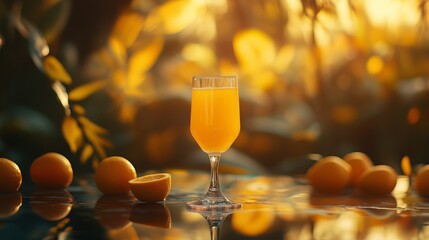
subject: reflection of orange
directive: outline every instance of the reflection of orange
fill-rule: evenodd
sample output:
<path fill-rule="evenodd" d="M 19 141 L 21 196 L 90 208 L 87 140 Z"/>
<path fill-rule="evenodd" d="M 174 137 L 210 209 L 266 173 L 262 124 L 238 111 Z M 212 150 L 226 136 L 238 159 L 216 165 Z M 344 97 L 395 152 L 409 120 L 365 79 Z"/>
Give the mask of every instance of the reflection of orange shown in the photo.
<path fill-rule="evenodd" d="M 315 207 L 320 208 L 329 208 L 333 206 L 355 206 L 359 205 L 360 199 L 354 196 L 342 195 L 333 195 L 335 196 L 329 195 L 319 194 L 315 193 L 311 193 L 309 196 L 309 204 Z"/>
<path fill-rule="evenodd" d="M 117 156 L 113 156 L 105 159 L 99 163 L 95 172 L 95 178 L 96 184 L 99 190 L 105 194 L 113 195 L 118 194 L 128 194 L 130 191 L 130 187 L 128 182 L 133 179 L 137 176 L 134 166 L 126 159 L 122 157 Z"/>
<path fill-rule="evenodd" d="M 72 208 L 73 197 L 65 188 L 60 190 L 50 191 L 37 191 L 33 193 L 30 200 L 30 204 L 32 209 L 36 214 L 45 219 L 51 221 L 56 221 L 60 220 L 64 218 L 68 215 Z"/>
<path fill-rule="evenodd" d="M 62 155 L 57 153 L 50 152 L 40 156 L 34 160 L 30 168 L 30 174 L 31 178 L 35 185 L 39 187 L 54 188 L 67 188 L 71 184 L 73 177 L 73 172 L 72 167 L 68 159 Z"/>
<path fill-rule="evenodd" d="M 169 210 L 164 204 L 158 203 L 137 203 L 132 209 L 130 217 L 130 221 L 141 224 L 158 227 L 165 228 L 171 228 L 171 215 Z"/>
<path fill-rule="evenodd" d="M 386 219 L 393 216 L 396 216 L 397 201 L 396 201 L 395 197 L 394 197 L 390 195 L 385 195 L 387 196 L 369 196 L 361 197 L 360 200 L 360 205 L 362 209 L 363 212 L 367 215 L 375 219 L 385 220 Z"/>
<path fill-rule="evenodd" d="M 22 197 L 20 193 L 18 192 L 12 192 L 14 193 L 1 194 L 0 197 L 0 218 L 4 218 L 9 217 L 17 213 L 19 210 L 22 204 Z"/>
<path fill-rule="evenodd" d="M 4 158 L 0 158 L 0 193 L 3 192 L 13 192 L 18 191 L 21 185 L 22 181 L 22 177 L 21 172 L 18 166 L 12 161 L 8 159 Z"/>
<path fill-rule="evenodd" d="M 309 204 L 313 207 L 320 209 L 334 210 L 336 208 L 341 208 L 354 209 L 363 214 L 375 219 L 385 219 L 393 215 L 396 211 L 397 203 L 395 198 L 391 195 L 381 196 L 355 195 L 346 195 L 338 196 L 340 195 L 333 196 L 325 195 L 311 194 L 309 197 Z"/>
<path fill-rule="evenodd" d="M 258 236 L 263 234 L 270 230 L 274 223 L 275 219 L 274 209 L 270 206 L 258 204 L 244 204 L 241 211 L 234 212 L 232 215 L 231 224 L 233 229 L 237 232 L 246 236 Z"/>
<path fill-rule="evenodd" d="M 129 218 L 132 208 L 133 203 L 135 200 L 134 196 L 128 195 L 104 195 L 99 198 L 95 205 L 94 212 L 96 218 L 99 223 L 106 228 L 111 229 L 122 229 L 130 224 Z"/>

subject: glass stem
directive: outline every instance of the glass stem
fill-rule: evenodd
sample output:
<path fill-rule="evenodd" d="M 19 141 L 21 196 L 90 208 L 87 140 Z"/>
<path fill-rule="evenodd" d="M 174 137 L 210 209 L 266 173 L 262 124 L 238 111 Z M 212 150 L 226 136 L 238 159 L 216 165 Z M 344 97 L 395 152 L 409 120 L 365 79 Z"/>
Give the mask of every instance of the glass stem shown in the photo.
<path fill-rule="evenodd" d="M 220 183 L 218 173 L 220 159 L 221 155 L 219 154 L 211 154 L 209 155 L 211 167 L 211 178 L 210 182 L 209 191 L 211 194 L 216 196 L 223 195 L 220 188 Z"/>
<path fill-rule="evenodd" d="M 220 238 L 220 226 L 217 224 L 212 224 L 214 225 L 210 225 L 210 230 L 211 240 L 219 240 Z"/>

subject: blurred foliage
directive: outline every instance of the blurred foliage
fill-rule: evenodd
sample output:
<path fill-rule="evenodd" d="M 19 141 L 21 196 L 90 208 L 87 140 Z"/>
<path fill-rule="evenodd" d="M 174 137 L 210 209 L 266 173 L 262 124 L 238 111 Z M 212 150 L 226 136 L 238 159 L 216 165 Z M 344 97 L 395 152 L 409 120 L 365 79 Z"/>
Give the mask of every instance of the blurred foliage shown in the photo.
<path fill-rule="evenodd" d="M 189 115 L 190 80 L 192 75 L 240 75 L 242 131 L 233 148 L 241 154 L 226 155 L 224 160 L 233 172 L 257 172 L 264 168 L 274 172 L 302 172 L 311 161 L 311 153 L 326 155 L 341 155 L 353 151 L 364 151 L 377 163 L 386 163 L 398 168 L 403 156 L 409 155 L 411 163 L 426 162 L 429 156 L 425 143 L 429 141 L 429 84 L 427 67 L 429 63 L 427 2 L 423 0 L 382 0 L 378 1 L 330 0 L 274 0 L 232 1 L 188 0 L 150 1 L 136 0 L 102 3 L 61 0 L 23 1 L 0 2 L 0 53 L 9 53 L 7 41 L 15 41 L 17 32 L 27 41 L 30 56 L 35 66 L 52 81 L 51 87 L 65 112 L 61 122 L 62 133 L 71 153 L 84 165 L 91 158 L 94 165 L 106 155 L 117 154 L 124 155 L 141 167 L 201 167 L 205 161 L 195 161 L 198 150 L 188 131 Z M 0 55 L 1 64 L 5 64 L 11 55 Z M 20 70 L 28 63 L 16 62 Z M 257 165 L 248 167 L 249 161 Z"/>

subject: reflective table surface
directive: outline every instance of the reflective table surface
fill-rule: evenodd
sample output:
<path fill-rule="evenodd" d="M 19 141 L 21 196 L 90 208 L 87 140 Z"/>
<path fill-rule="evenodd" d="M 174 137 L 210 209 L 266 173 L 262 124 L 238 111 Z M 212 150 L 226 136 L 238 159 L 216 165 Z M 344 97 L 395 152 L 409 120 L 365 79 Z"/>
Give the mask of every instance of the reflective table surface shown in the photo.
<path fill-rule="evenodd" d="M 19 193 L 0 195 L 0 239 L 181 239 L 265 239 L 429 239 L 429 200 L 418 197 L 409 187 L 408 177 L 399 177 L 396 188 L 391 195 L 380 197 L 361 196 L 351 190 L 341 195 L 330 196 L 314 194 L 303 178 L 286 176 L 261 176 L 221 175 L 223 192 L 232 200 L 243 203 L 243 208 L 234 212 L 220 213 L 199 213 L 186 210 L 186 202 L 200 197 L 206 190 L 209 176 L 205 173 L 190 173 L 183 171 L 172 171 L 172 191 L 165 202 L 153 203 L 141 203 L 132 196 L 105 196 L 98 191 L 91 176 L 75 177 L 73 185 L 66 190 L 40 190 L 33 188 L 22 188 Z"/>

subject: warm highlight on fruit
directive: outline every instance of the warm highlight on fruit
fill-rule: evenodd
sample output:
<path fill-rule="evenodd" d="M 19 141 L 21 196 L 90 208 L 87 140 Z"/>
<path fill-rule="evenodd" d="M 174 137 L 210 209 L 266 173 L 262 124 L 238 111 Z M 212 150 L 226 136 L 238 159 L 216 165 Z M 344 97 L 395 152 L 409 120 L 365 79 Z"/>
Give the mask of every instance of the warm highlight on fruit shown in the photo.
<path fill-rule="evenodd" d="M 62 155 L 58 153 L 51 152 L 42 155 L 34 160 L 31 165 L 30 170 L 30 175 L 33 182 L 37 186 L 43 188 L 55 188 L 53 189 L 67 188 L 71 183 L 73 179 L 73 170 L 71 165 L 68 159 Z"/>
<path fill-rule="evenodd" d="M 391 193 L 395 187 L 397 182 L 397 174 L 395 170 L 391 167 L 386 165 L 379 165 L 371 168 L 364 172 L 359 180 L 357 187 L 360 192 L 365 194 L 372 195 L 386 195 Z"/>
<path fill-rule="evenodd" d="M 416 191 L 420 196 L 425 197 L 429 197 L 429 165 L 425 165 L 418 171 L 416 176 L 414 178 L 414 187 Z"/>
<path fill-rule="evenodd" d="M 143 202 L 153 202 L 164 201 L 168 195 L 171 189 L 171 175 L 168 173 L 157 173 L 143 176 L 129 181 L 129 185 L 134 196 L 139 200 Z"/>
<path fill-rule="evenodd" d="M 341 158 L 334 156 L 328 156 L 323 158 L 313 165 L 307 172 L 306 176 L 310 184 L 315 191 L 323 193 L 334 194 L 338 194 L 342 192 L 349 184 L 351 176 L 351 166 Z"/>
<path fill-rule="evenodd" d="M 4 158 L 0 158 L 0 193 L 13 192 L 14 192 L 18 191 L 22 183 L 22 177 L 21 172 L 18 166 L 12 161 L 8 159 Z"/>
<path fill-rule="evenodd" d="M 344 161 L 345 161 L 350 164 L 351 168 L 351 175 L 350 184 L 352 187 L 356 187 L 361 176 L 364 172 L 373 166 L 373 163 L 369 157 L 365 154 L 361 152 L 354 152 L 347 154 L 343 157 Z"/>
<path fill-rule="evenodd" d="M 96 169 L 95 174 L 95 181 L 97 186 L 99 190 L 105 194 L 110 195 L 117 195 L 126 194 L 130 192 L 130 187 L 128 182 L 133 179 L 137 176 L 134 166 L 126 159 L 122 157 L 117 156 L 113 156 L 105 159 L 101 161 Z"/>

